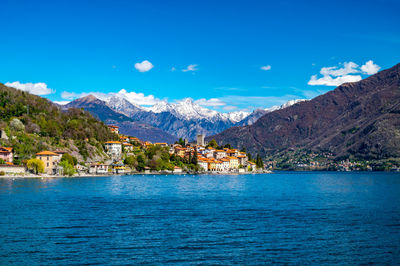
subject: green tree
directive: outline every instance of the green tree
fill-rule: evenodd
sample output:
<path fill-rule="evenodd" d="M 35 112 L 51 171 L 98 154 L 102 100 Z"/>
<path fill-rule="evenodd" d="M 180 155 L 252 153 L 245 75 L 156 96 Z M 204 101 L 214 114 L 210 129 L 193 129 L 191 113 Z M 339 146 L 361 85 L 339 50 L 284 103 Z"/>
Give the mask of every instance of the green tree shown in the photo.
<path fill-rule="evenodd" d="M 256 159 L 256 164 L 257 168 L 263 168 L 264 166 L 264 165 L 261 157 L 258 153 Z"/>
<path fill-rule="evenodd" d="M 1 157 L 0 160 L 0 164 L 5 164 L 5 162 Z"/>
<path fill-rule="evenodd" d="M 133 156 L 127 156 L 124 161 L 125 164 L 131 167 L 135 167 L 136 162 L 136 158 Z"/>
<path fill-rule="evenodd" d="M 193 157 L 191 161 L 192 164 L 197 165 L 198 163 L 198 154 L 196 149 L 194 152 L 194 153 Z"/>
<path fill-rule="evenodd" d="M 27 161 L 27 168 L 34 171 L 35 174 L 42 173 L 44 172 L 45 165 L 44 167 L 44 162 L 39 159 L 35 158 L 33 158 Z"/>
<path fill-rule="evenodd" d="M 77 158 L 76 158 L 73 156 L 67 153 L 63 154 L 63 155 L 61 159 L 61 163 L 63 161 L 67 161 L 70 165 L 75 166 L 77 163 Z"/>
<path fill-rule="evenodd" d="M 232 149 L 232 148 L 231 144 L 228 143 L 224 145 L 224 148 Z"/>
<path fill-rule="evenodd" d="M 146 165 L 144 156 L 141 154 L 137 156 L 137 170 L 139 171 L 143 171 Z"/>
<path fill-rule="evenodd" d="M 208 144 L 207 146 L 214 148 L 216 148 L 218 145 L 215 139 L 212 139 Z"/>
<path fill-rule="evenodd" d="M 68 162 L 67 160 L 64 160 L 59 163 L 60 164 L 58 165 L 63 167 L 63 174 L 66 175 L 71 176 L 75 174 L 76 172 L 73 165 Z"/>

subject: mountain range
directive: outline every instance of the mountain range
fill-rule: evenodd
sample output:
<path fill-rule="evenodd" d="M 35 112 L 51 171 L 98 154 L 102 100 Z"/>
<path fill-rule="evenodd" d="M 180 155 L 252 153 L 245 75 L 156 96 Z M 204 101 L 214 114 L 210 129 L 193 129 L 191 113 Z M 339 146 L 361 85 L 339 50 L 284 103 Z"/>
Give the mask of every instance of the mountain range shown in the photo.
<path fill-rule="evenodd" d="M 400 64 L 385 70 L 358 82 L 348 83 L 343 84 L 333 90 L 308 101 L 299 102 L 289 107 L 267 113 L 251 125 L 233 127 L 207 139 L 215 138 L 219 144 L 228 143 L 234 146 L 247 149 L 248 152 L 256 153 L 260 152 L 265 155 L 270 155 L 302 149 L 319 152 L 327 152 L 338 158 L 345 158 L 351 156 L 366 159 L 384 159 L 394 157 L 400 157 Z"/>
<path fill-rule="evenodd" d="M 90 112 L 96 117 L 108 124 L 114 124 L 119 126 L 122 133 L 135 136 L 144 140 L 173 143 L 177 138 L 182 138 L 190 140 L 194 140 L 197 134 L 214 135 L 228 128 L 238 125 L 249 125 L 253 123 L 264 114 L 278 109 L 285 108 L 299 101 L 299 100 L 290 101 L 281 106 L 277 106 L 266 109 L 258 109 L 251 113 L 242 111 L 226 113 L 221 113 L 201 106 L 189 98 L 184 99 L 175 103 L 159 102 L 151 107 L 142 107 L 129 101 L 122 94 L 113 94 L 106 96 L 102 95 L 98 98 L 92 95 L 87 96 L 74 100 L 61 108 L 67 109 L 71 107 L 82 108 Z"/>

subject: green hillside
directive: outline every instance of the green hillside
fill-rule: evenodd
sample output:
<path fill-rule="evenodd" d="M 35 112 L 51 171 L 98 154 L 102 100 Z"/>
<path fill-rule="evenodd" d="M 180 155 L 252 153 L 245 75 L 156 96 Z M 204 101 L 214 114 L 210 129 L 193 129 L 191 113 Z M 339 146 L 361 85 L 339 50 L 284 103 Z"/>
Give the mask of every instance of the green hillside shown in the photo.
<path fill-rule="evenodd" d="M 6 133 L 8 140 L 3 137 L 0 141 L 0 145 L 13 147 L 16 155 L 18 156 L 17 163 L 32 157 L 37 152 L 44 150 L 62 149 L 74 154 L 83 161 L 94 156 L 99 157 L 104 156 L 102 145 L 103 141 L 114 140 L 118 137 L 109 131 L 106 125 L 96 119 L 89 113 L 79 109 L 72 108 L 67 111 L 62 111 L 56 105 L 44 98 L 22 91 L 8 87 L 0 83 L 0 129 Z"/>

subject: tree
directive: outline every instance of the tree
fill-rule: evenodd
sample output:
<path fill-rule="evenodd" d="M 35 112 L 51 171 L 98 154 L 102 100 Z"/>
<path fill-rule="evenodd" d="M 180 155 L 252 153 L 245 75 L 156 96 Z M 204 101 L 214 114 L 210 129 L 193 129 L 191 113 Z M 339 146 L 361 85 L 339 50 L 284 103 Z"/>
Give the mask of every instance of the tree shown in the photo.
<path fill-rule="evenodd" d="M 258 153 L 256 159 L 256 164 L 257 168 L 263 168 L 264 166 L 264 165 L 261 157 Z"/>
<path fill-rule="evenodd" d="M 133 156 L 127 156 L 124 161 L 125 164 L 131 167 L 135 167 L 136 161 L 135 157 Z"/>
<path fill-rule="evenodd" d="M 66 175 L 71 176 L 75 174 L 76 172 L 73 165 L 68 162 L 67 160 L 64 160 L 59 163 L 60 164 L 58 165 L 63 167 L 63 174 Z"/>
<path fill-rule="evenodd" d="M 246 153 L 246 148 L 244 147 L 239 151 Z"/>
<path fill-rule="evenodd" d="M 27 168 L 34 171 L 35 174 L 42 173 L 44 172 L 44 162 L 39 159 L 35 158 L 34 158 L 27 161 Z"/>
<path fill-rule="evenodd" d="M 76 158 L 73 156 L 67 153 L 66 153 L 62 155 L 61 162 L 63 161 L 67 161 L 70 165 L 75 166 L 77 163 L 77 158 Z"/>
<path fill-rule="evenodd" d="M 140 154 L 140 155 L 137 156 L 137 170 L 140 171 L 144 170 L 145 166 L 146 166 L 145 161 L 145 160 L 144 156 Z"/>
<path fill-rule="evenodd" d="M 11 129 L 15 131 L 23 131 L 25 130 L 25 126 L 24 125 L 19 119 L 15 118 L 11 120 L 10 125 L 10 129 Z"/>
<path fill-rule="evenodd" d="M 5 162 L 1 157 L 0 160 L 0 164 L 5 164 Z"/>
<path fill-rule="evenodd" d="M 215 139 L 212 139 L 208 144 L 209 147 L 216 148 L 218 145 Z"/>
<path fill-rule="evenodd" d="M 251 153 L 247 153 L 248 160 L 251 161 L 252 161 L 252 157 Z"/>
<path fill-rule="evenodd" d="M 197 165 L 198 163 L 198 154 L 196 149 L 194 152 L 194 154 L 191 161 L 192 164 Z"/>
<path fill-rule="evenodd" d="M 232 149 L 232 146 L 228 143 L 224 145 L 224 148 Z"/>
<path fill-rule="evenodd" d="M 178 144 L 182 145 L 180 146 L 185 146 L 185 140 L 181 138 L 179 138 Z"/>

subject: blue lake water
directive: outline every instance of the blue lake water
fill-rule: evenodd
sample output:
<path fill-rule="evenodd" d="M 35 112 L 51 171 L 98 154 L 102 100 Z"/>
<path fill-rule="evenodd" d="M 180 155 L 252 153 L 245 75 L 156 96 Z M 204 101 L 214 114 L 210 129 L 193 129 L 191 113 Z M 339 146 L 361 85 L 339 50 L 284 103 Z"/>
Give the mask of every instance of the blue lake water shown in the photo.
<path fill-rule="evenodd" d="M 400 264 L 400 173 L 338 173 L 315 172 L 311 173 L 281 173 L 257 175 L 140 176 L 121 176 L 86 178 L 34 179 L 0 180 L 0 264 L 140 264 L 267 264 L 361 264 L 365 263 Z"/>

